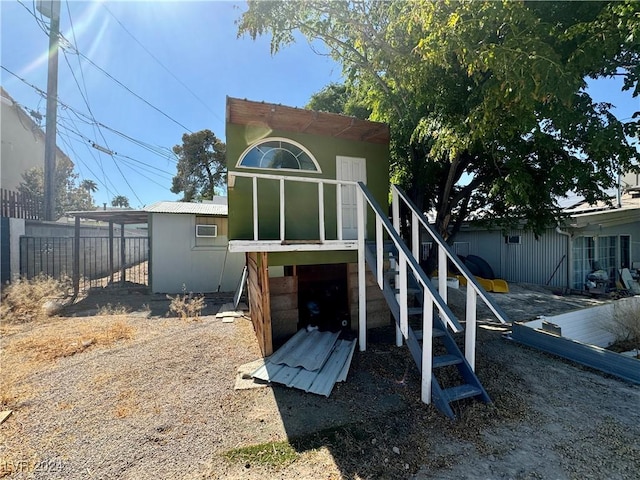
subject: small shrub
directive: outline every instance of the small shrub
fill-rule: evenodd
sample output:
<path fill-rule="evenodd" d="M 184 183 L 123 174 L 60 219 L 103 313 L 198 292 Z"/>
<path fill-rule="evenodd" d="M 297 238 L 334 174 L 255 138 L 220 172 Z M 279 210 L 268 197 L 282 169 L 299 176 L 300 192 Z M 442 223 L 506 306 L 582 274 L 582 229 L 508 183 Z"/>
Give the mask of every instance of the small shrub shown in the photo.
<path fill-rule="evenodd" d="M 169 311 L 174 313 L 183 320 L 190 320 L 188 319 L 198 320 L 203 310 L 206 307 L 204 295 L 194 295 L 192 292 L 186 293 L 185 288 L 183 285 L 183 294 L 179 296 L 179 294 L 174 297 L 167 295 L 167 298 L 172 301 L 169 306 Z"/>
<path fill-rule="evenodd" d="M 616 336 L 616 350 L 622 351 L 635 349 L 637 357 L 640 353 L 640 302 L 632 302 L 631 299 L 624 299 L 614 304 L 614 313 L 612 317 L 608 322 L 603 325 L 605 329 Z"/>
<path fill-rule="evenodd" d="M 3 289 L 1 311 L 2 319 L 7 322 L 20 323 L 29 322 L 56 312 L 51 302 L 62 304 L 65 299 L 71 297 L 71 280 L 67 277 L 58 279 L 42 274 L 30 279 L 20 277 L 15 279 Z"/>

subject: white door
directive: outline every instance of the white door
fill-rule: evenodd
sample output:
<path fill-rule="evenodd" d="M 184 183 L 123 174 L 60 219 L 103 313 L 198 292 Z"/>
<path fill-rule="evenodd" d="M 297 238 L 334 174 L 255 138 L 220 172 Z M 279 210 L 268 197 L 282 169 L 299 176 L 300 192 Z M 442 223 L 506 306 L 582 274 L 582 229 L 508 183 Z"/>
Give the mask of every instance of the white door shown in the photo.
<path fill-rule="evenodd" d="M 346 185 L 342 187 L 342 219 L 343 239 L 357 239 L 357 210 L 356 187 L 352 185 Z M 366 158 L 336 156 L 336 163 L 337 180 L 361 181 L 366 184 Z"/>

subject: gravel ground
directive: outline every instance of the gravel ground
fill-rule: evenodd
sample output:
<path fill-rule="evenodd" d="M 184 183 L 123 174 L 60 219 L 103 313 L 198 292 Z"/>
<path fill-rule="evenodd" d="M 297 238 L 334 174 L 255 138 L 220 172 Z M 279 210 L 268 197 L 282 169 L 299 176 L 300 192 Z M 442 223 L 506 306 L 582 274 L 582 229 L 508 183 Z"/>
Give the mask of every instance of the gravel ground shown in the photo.
<path fill-rule="evenodd" d="M 495 404 L 462 403 L 458 411 L 460 418 L 455 424 L 419 401 L 419 376 L 405 349 L 393 347 L 390 328 L 372 332 L 368 352 L 356 352 L 347 383 L 337 385 L 328 399 L 276 386 L 247 390 L 233 390 L 237 367 L 260 356 L 249 320 L 223 323 L 210 314 L 197 323 L 163 317 L 167 307 L 161 300 L 139 296 L 133 303 L 151 305 L 151 315 L 131 314 L 127 320 L 136 330 L 134 338 L 109 348 L 91 348 L 41 369 L 28 378 L 34 393 L 16 408 L 13 416 L 0 427 L 0 450 L 3 462 L 17 466 L 14 478 L 106 479 L 187 478 L 310 478 L 519 479 L 637 479 L 640 468 L 640 388 L 502 339 L 503 329 L 493 325 L 478 332 L 478 373 Z M 517 320 L 597 303 L 597 299 L 552 296 L 548 290 L 512 287 L 512 294 L 500 298 L 503 308 Z M 259 458 L 230 461 L 223 454 L 238 447 L 261 444 L 275 445 L 288 439 L 294 447 L 293 458 L 280 464 L 263 464 Z M 89 311 L 96 322 L 108 322 L 87 304 L 69 311 L 79 319 Z M 19 473 L 21 462 L 37 460 L 36 471 Z M 3 348 L 25 333 L 17 333 L 3 339 Z M 216 299 L 208 306 L 215 312 Z M 74 317 L 55 321 L 72 322 Z"/>

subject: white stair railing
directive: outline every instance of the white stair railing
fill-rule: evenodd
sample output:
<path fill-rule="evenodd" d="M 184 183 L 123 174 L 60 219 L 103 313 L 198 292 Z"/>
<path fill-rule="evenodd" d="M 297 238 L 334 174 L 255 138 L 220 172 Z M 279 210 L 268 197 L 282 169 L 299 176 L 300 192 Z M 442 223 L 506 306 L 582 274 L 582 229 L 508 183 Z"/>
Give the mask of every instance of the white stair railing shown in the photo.
<path fill-rule="evenodd" d="M 368 207 L 374 212 L 376 219 L 375 225 L 376 231 L 375 238 L 376 264 L 376 280 L 379 286 L 383 286 L 383 270 L 381 266 L 383 262 L 384 241 L 385 235 L 394 245 L 398 252 L 397 267 L 398 273 L 397 294 L 400 311 L 399 333 L 405 339 L 409 338 L 408 274 L 412 273 L 423 293 L 423 327 L 421 368 L 422 372 L 421 385 L 421 398 L 424 403 L 431 403 L 432 365 L 433 352 L 432 348 L 433 308 L 437 308 L 440 316 L 448 327 L 454 332 L 462 332 L 462 327 L 420 266 L 414 252 L 410 251 L 398 232 L 396 227 L 391 223 L 376 201 L 367 190 L 363 183 L 359 182 L 358 195 L 359 200 L 358 217 L 361 221 L 359 231 L 359 258 L 364 259 L 365 238 L 364 223 Z M 365 329 L 360 331 L 361 339 L 361 350 L 366 341 L 366 316 L 361 315 L 365 309 L 361 308 L 360 326 Z M 360 301 L 362 306 L 364 302 L 364 287 L 360 292 Z M 398 224 L 394 217 L 394 224 Z"/>
<path fill-rule="evenodd" d="M 412 242 L 414 254 L 418 258 L 419 252 L 418 247 L 421 243 L 420 233 L 422 228 L 438 246 L 438 290 L 445 303 L 447 302 L 447 259 L 451 261 L 465 278 L 467 282 L 466 297 L 465 359 L 475 371 L 475 358 L 477 307 L 478 295 L 494 314 L 499 321 L 504 324 L 509 323 L 506 315 L 502 310 L 490 297 L 464 264 L 449 246 L 428 222 L 425 216 L 421 214 L 413 202 L 407 197 L 405 193 L 396 186 L 392 184 L 392 212 L 394 225 L 400 225 L 400 206 L 402 202 L 411 210 L 411 220 Z"/>

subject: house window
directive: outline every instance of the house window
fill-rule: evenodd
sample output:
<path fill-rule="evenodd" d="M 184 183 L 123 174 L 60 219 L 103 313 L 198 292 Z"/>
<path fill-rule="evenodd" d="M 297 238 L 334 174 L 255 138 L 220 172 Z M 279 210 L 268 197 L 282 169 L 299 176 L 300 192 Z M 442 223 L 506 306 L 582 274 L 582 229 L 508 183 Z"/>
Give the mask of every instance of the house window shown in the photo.
<path fill-rule="evenodd" d="M 630 235 L 620 235 L 620 268 L 631 268 L 631 239 Z"/>
<path fill-rule="evenodd" d="M 195 218 L 195 247 L 204 247 L 220 245 L 220 243 L 226 239 L 227 231 L 227 227 L 226 218 L 212 216 L 210 215 L 197 215 Z"/>
<path fill-rule="evenodd" d="M 584 287 L 587 275 L 593 271 L 595 258 L 595 242 L 593 237 L 577 237 L 573 243 L 573 279 L 572 284 L 573 288 L 582 290 Z"/>
<path fill-rule="evenodd" d="M 505 238 L 505 244 L 510 244 L 508 245 L 515 244 L 521 244 L 522 240 L 520 235 L 507 235 L 503 238 Z"/>
<path fill-rule="evenodd" d="M 196 237 L 206 237 L 210 238 L 213 237 L 217 237 L 217 225 L 210 225 L 196 224 Z"/>
<path fill-rule="evenodd" d="M 300 171 L 322 173 L 318 163 L 307 149 L 298 143 L 282 138 L 267 138 L 249 147 L 241 156 L 236 167 L 267 169 L 277 170 Z"/>

